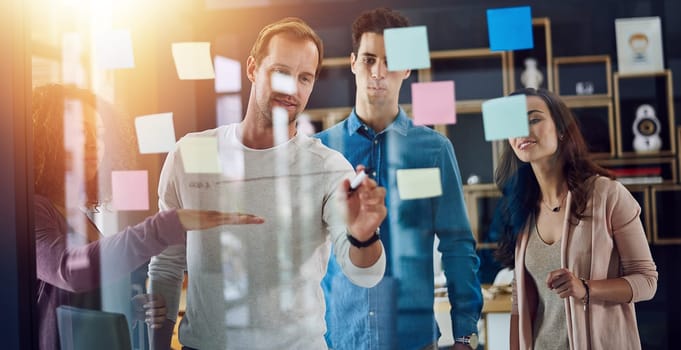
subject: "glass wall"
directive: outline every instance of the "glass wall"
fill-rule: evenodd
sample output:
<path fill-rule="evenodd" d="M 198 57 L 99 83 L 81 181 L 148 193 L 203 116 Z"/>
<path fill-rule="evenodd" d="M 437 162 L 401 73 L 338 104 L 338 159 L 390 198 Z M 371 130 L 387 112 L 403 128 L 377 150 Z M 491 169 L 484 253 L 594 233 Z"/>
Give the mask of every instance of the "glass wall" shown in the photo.
<path fill-rule="evenodd" d="M 329 317 L 321 283 L 334 248 L 326 234 L 337 218 L 328 214 L 332 189 L 318 187 L 336 176 L 352 174 L 352 169 L 310 171 L 321 166 L 314 158 L 291 159 L 285 152 L 274 153 L 268 165 L 253 159 L 254 148 L 242 147 L 226 156 L 216 150 L 232 146 L 218 133 L 241 132 L 225 126 L 242 121 L 254 93 L 247 58 L 260 28 L 285 16 L 300 16 L 323 38 L 325 50 L 324 69 L 316 81 L 298 130 L 312 135 L 346 118 L 352 110 L 356 89 L 349 59 L 352 48 L 350 23 L 361 11 L 383 5 L 382 1 L 284 0 L 242 1 L 218 0 L 29 0 L 25 13 L 30 20 L 25 45 L 31 80 L 3 88 L 2 97 L 25 105 L 26 123 L 32 131 L 30 147 L 15 153 L 24 160 L 6 159 L 19 177 L 11 184 L 31 188 L 29 198 L 3 204 L 3 208 L 33 203 L 32 220 L 17 213 L 17 237 L 34 226 L 35 243 L 14 243 L 36 251 L 35 321 L 26 320 L 42 350 L 91 341 L 148 350 L 151 339 L 171 339 L 170 347 L 224 344 L 226 348 L 255 348 L 264 341 L 292 348 L 320 341 Z M 678 263 L 679 231 L 654 225 L 656 195 L 680 192 L 679 120 L 672 114 L 681 107 L 681 79 L 670 78 L 681 69 L 681 53 L 674 43 L 681 39 L 681 28 L 670 14 L 681 11 L 675 0 L 608 2 L 575 1 L 558 4 L 530 0 L 536 44 L 534 51 L 489 52 L 485 9 L 529 4 L 525 2 L 471 1 L 404 1 L 390 3 L 417 25 L 427 25 L 432 67 L 413 71 L 401 88 L 399 103 L 407 113 L 412 113 L 412 83 L 456 80 L 457 125 L 430 125 L 453 143 L 462 177 L 461 189 L 480 267 L 476 274 L 486 291 L 485 308 L 476 328 L 483 346 L 504 346 L 510 302 L 490 304 L 490 295 L 508 297 L 503 286 L 489 288 L 501 267 L 492 257 L 498 238 L 488 233 L 498 193 L 493 184 L 499 144 L 483 141 L 482 102 L 520 87 L 526 57 L 539 58 L 544 87 L 562 95 L 585 125 L 598 125 L 599 131 L 583 130 L 598 149 L 599 164 L 623 173 L 662 168 L 655 184 L 634 183 L 629 188 L 641 205 L 646 231 L 664 231 L 663 239 L 649 238 L 661 278 L 656 299 L 637 305 L 642 342 L 647 349 L 675 348 L 679 343 L 672 335 L 681 327 L 678 273 L 667 267 Z M 445 268 L 436 236 L 424 240 L 390 237 L 389 251 L 409 251 L 411 260 L 388 261 L 388 282 L 395 294 L 427 295 L 424 303 L 434 311 L 423 318 L 442 347 L 454 343 Z M 654 79 L 653 89 L 630 87 L 622 90 L 623 108 L 613 83 L 637 80 L 618 73 L 615 18 L 660 16 L 664 68 L 645 79 Z M 636 154 L 632 148 L 633 107 L 647 99 L 664 113 L 661 126 L 664 143 L 658 156 Z M 217 225 L 201 212 L 170 214 L 176 208 L 265 215 L 265 222 L 251 225 Z M 392 300 L 367 311 L 367 319 L 384 312 L 379 321 L 398 327 L 390 308 L 404 310 L 419 302 L 395 295 Z M 86 335 L 94 320 L 79 324 L 73 308 L 106 312 L 82 316 L 120 325 L 119 329 L 94 327 L 91 340 Z M 397 205 L 388 209 L 388 220 L 412 220 L 415 214 Z M 425 285 L 398 280 L 406 270 L 433 283 Z M 27 290 L 33 279 L 24 267 L 18 269 L 18 285 Z M 301 336 L 297 324 L 318 336 L 311 340 Z M 209 342 L 200 327 L 211 324 Z M 584 83 L 597 92 L 582 94 Z M 426 211 L 430 201 L 412 207 Z M 15 121 L 14 130 L 25 131 L 20 121 Z M 169 334 L 146 327 L 154 323 Z M 178 321 L 169 330 L 165 318 Z M 223 126 L 214 132 L 186 135 Z M 397 186 L 392 176 L 386 186 Z M 152 287 L 149 275 L 158 280 Z M 259 339 L 264 328 L 268 337 Z"/>

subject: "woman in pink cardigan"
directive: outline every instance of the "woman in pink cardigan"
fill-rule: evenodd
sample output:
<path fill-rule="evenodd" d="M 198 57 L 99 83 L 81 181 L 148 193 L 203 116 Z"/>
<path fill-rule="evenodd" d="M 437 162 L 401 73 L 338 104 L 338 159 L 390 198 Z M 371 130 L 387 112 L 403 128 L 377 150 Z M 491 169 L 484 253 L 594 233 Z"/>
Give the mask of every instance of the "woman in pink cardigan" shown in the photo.
<path fill-rule="evenodd" d="M 523 89 L 511 95 L 527 95 L 528 137 L 509 138 L 497 169 L 497 184 L 503 193 L 492 228 L 500 235 L 497 257 L 503 266 L 515 268 L 510 341 L 511 349 L 641 349 L 633 303 L 651 299 L 655 294 L 658 276 L 640 219 L 640 207 L 627 189 L 589 159 L 587 148 L 574 116 L 557 96 L 545 90 Z"/>
<path fill-rule="evenodd" d="M 156 213 L 139 224 L 103 238 L 90 214 L 98 207 L 100 195 L 99 173 L 110 171 L 135 155 L 123 150 L 130 149 L 130 140 L 120 137 L 126 134 L 115 131 L 121 130 L 123 120 L 113 118 L 113 109 L 87 90 L 57 85 L 37 87 L 33 94 L 34 163 L 35 197 L 34 195 L 36 259 L 38 283 L 37 300 L 39 319 L 39 349 L 59 349 L 56 309 L 60 304 L 88 308 L 98 308 L 100 303 L 98 289 L 102 284 L 125 276 L 171 245 L 184 243 L 186 230 L 204 229 L 226 224 L 260 224 L 264 220 L 253 215 L 182 209 Z M 146 295 L 138 301 L 146 312 L 146 322 L 152 325 L 161 324 L 166 317 L 165 302 L 153 296 Z M 108 140 L 108 147 L 121 153 L 108 155 L 107 162 L 102 163 L 104 143 L 98 141 L 103 137 Z M 105 122 L 108 135 L 97 135 L 98 122 Z M 101 266 L 107 266 L 106 277 L 101 274 Z M 77 202 L 68 203 L 67 197 Z"/>

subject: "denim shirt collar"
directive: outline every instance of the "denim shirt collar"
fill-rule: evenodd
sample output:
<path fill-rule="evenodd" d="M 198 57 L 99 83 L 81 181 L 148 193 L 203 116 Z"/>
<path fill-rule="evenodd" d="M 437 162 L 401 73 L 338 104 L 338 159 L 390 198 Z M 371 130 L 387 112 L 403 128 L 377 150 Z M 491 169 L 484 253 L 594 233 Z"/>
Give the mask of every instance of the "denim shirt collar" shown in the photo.
<path fill-rule="evenodd" d="M 385 128 L 381 133 L 384 133 L 392 130 L 404 136 L 406 136 L 412 124 L 412 122 L 401 107 L 399 107 L 398 113 L 394 121 Z M 348 132 L 351 137 L 355 132 L 359 132 L 363 129 L 367 130 L 371 136 L 376 133 L 372 129 L 361 120 L 357 114 L 354 107 L 348 118 Z"/>

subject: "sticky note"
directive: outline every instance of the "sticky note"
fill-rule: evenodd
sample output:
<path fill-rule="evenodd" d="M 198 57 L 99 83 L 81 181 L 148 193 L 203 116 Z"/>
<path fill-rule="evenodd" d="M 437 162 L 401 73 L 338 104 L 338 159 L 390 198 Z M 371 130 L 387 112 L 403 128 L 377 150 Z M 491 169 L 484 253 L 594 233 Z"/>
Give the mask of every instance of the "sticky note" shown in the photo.
<path fill-rule="evenodd" d="M 110 31 L 102 31 L 94 33 L 94 52 L 96 67 L 100 69 L 121 69 L 134 67 L 134 58 L 131 35 L 128 30 L 112 30 Z"/>
<path fill-rule="evenodd" d="M 285 94 L 292 95 L 296 93 L 297 89 L 296 81 L 294 79 L 291 75 L 289 75 L 277 72 L 273 72 L 271 76 L 271 87 L 273 91 Z"/>
<path fill-rule="evenodd" d="M 86 74 L 81 59 L 83 52 L 83 45 L 80 33 L 69 32 L 62 35 L 61 49 L 62 53 L 62 73 L 62 82 L 65 84 L 72 84 L 78 86 L 86 86 Z M 33 60 L 40 58 L 36 56 Z"/>
<path fill-rule="evenodd" d="M 431 125 L 452 124 L 456 124 L 454 81 L 439 81 L 436 82 L 412 83 L 411 87 L 412 91 L 412 111 L 415 125 Z"/>
<path fill-rule="evenodd" d="M 110 31 L 96 32 L 94 35 L 94 52 L 96 67 L 100 69 L 110 69 L 131 68 L 135 68 L 135 58 L 132 51 L 132 40 L 130 36 L 130 31 L 124 30 L 112 30 Z"/>
<path fill-rule="evenodd" d="M 421 69 L 430 67 L 430 60 L 427 30 L 426 26 L 412 26 L 414 27 L 393 28 L 385 29 L 383 33 L 386 52 L 388 69 L 390 71 L 395 71 L 411 69 Z"/>
<path fill-rule="evenodd" d="M 436 197 L 442 195 L 442 191 L 440 175 L 440 168 L 420 168 L 418 169 L 400 169 L 396 171 L 397 178 L 398 192 L 400 199 L 404 200 Z"/>
<path fill-rule="evenodd" d="M 514 7 L 491 9 L 487 10 L 488 33 L 491 51 L 518 50 L 534 48 L 533 41 L 531 9 L 528 5 L 520 7 Z"/>
<path fill-rule="evenodd" d="M 482 103 L 483 123 L 485 138 L 488 141 L 505 139 L 513 137 L 523 137 L 529 135 L 529 130 L 527 114 L 527 104 L 525 95 L 516 95 L 514 96 L 504 97 L 486 101 Z"/>
<path fill-rule="evenodd" d="M 192 80 L 213 79 L 215 75 L 211 59 L 209 42 L 185 42 L 181 43 L 172 43 L 172 53 L 179 79 L 184 80 Z"/>
<path fill-rule="evenodd" d="M 287 110 L 283 107 L 275 106 L 272 111 L 272 121 L 274 132 L 274 144 L 279 145 L 285 143 L 289 138 L 289 114 Z"/>
<path fill-rule="evenodd" d="M 149 210 L 148 180 L 148 174 L 146 170 L 135 170 L 133 171 L 112 171 L 112 207 L 116 210 Z"/>
<path fill-rule="evenodd" d="M 215 56 L 215 91 L 218 93 L 231 93 L 240 92 L 242 87 L 241 80 L 241 64 L 239 61 L 229 58 L 221 56 Z"/>
<path fill-rule="evenodd" d="M 172 113 L 162 113 L 137 117 L 135 120 L 135 126 L 140 154 L 161 153 L 166 153 L 172 151 L 175 146 L 175 134 L 173 122 L 173 117 Z"/>
<path fill-rule="evenodd" d="M 218 145 L 217 138 L 211 137 L 188 136 L 181 139 L 179 143 L 180 151 L 185 173 L 196 173 L 213 174 L 220 173 L 221 169 L 218 156 Z"/>

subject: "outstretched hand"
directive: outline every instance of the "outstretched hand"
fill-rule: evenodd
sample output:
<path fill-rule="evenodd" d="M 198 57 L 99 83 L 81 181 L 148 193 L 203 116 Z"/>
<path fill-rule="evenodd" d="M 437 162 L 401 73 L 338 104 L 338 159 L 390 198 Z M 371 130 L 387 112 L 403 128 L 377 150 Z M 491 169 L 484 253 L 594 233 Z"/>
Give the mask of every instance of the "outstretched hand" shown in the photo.
<path fill-rule="evenodd" d="M 260 224 L 264 223 L 264 219 L 260 217 L 251 214 L 222 212 L 218 211 L 214 211 L 187 209 L 178 209 L 177 214 L 181 223 L 185 230 L 200 230 L 207 229 L 222 225 L 233 225 L 256 224 Z"/>
<path fill-rule="evenodd" d="M 385 204 L 385 199 L 386 191 L 384 187 L 379 187 L 375 181 L 367 176 L 354 191 L 350 192 L 350 180 L 346 179 L 341 183 L 340 188 L 341 193 L 345 193 L 347 209 L 347 225 L 350 232 L 358 241 L 365 241 L 372 237 L 374 233 L 388 213 Z M 364 171 L 364 166 L 357 166 L 357 172 Z"/>

